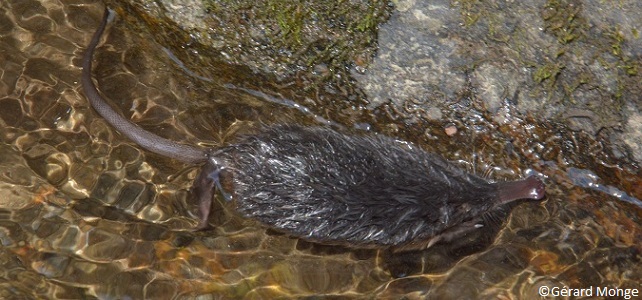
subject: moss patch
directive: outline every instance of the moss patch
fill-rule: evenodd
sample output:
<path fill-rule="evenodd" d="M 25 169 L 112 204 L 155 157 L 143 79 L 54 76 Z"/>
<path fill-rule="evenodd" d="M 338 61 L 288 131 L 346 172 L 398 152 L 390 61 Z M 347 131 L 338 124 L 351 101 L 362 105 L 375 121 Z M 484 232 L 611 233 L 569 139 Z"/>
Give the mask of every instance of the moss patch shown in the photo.
<path fill-rule="evenodd" d="M 367 63 L 376 46 L 377 26 L 388 18 L 391 8 L 388 2 L 379 0 L 361 1 L 314 1 L 274 0 L 260 1 L 238 0 L 217 1 L 205 0 L 206 5 L 213 21 L 209 34 L 214 38 L 220 36 L 228 49 L 238 57 L 247 56 L 249 60 L 259 61 L 272 58 L 272 63 L 282 66 L 285 73 L 302 69 L 314 68 L 322 73 L 332 74 L 336 71 L 350 65 L 362 65 Z"/>

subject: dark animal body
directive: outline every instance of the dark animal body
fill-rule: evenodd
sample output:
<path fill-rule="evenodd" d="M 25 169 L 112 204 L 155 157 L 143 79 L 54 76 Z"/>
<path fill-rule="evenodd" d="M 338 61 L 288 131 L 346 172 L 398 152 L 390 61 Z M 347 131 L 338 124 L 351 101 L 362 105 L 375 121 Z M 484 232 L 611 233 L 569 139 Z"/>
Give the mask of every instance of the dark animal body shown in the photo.
<path fill-rule="evenodd" d="M 422 249 L 442 240 L 449 240 L 477 227 L 483 215 L 503 205 L 519 199 L 541 199 L 544 195 L 544 187 L 541 181 L 534 177 L 512 182 L 493 183 L 464 172 L 437 155 L 428 153 L 411 144 L 378 135 L 347 135 L 326 127 L 307 127 L 295 125 L 265 126 L 257 134 L 240 137 L 237 143 L 218 149 L 205 149 L 181 144 L 162 138 L 144 130 L 114 111 L 99 94 L 91 78 L 91 62 L 94 50 L 107 23 L 108 12 L 90 43 L 83 59 L 82 85 L 85 93 L 93 106 L 111 125 L 145 149 L 190 163 L 204 163 L 191 191 L 200 202 L 201 228 L 206 225 L 214 192 L 219 189 L 242 216 L 256 220 L 276 230 L 310 241 L 360 248 Z"/>

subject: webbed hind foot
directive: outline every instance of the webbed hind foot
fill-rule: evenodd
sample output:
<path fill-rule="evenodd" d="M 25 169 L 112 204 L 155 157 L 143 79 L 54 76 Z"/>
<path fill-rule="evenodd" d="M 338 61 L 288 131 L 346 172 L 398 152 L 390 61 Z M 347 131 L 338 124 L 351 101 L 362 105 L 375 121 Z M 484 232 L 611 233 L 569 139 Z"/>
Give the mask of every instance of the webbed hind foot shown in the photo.
<path fill-rule="evenodd" d="M 214 192 L 218 189 L 226 201 L 230 201 L 232 196 L 224 191 L 221 185 L 220 175 L 222 169 L 218 166 L 211 163 L 206 163 L 201 169 L 195 180 L 191 190 L 192 196 L 196 199 L 199 204 L 199 208 L 200 216 L 198 225 L 194 229 L 195 231 L 207 229 L 209 225 L 208 219 L 211 211 L 212 201 L 214 196 Z"/>

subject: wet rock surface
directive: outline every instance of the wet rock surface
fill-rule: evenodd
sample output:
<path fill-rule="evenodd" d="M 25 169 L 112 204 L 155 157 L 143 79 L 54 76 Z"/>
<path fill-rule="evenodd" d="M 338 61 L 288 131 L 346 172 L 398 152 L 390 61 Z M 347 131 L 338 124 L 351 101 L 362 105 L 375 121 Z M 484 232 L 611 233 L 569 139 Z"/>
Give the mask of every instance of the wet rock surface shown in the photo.
<path fill-rule="evenodd" d="M 380 29 L 378 54 L 364 75 L 353 73 L 370 100 L 369 107 L 378 107 L 388 104 L 396 107 L 410 123 L 422 119 L 448 121 L 448 116 L 443 113 L 462 101 L 477 101 L 496 123 L 506 122 L 504 106 L 509 106 L 523 115 L 530 115 L 542 122 L 557 122 L 594 135 L 606 131 L 615 153 L 626 149 L 639 163 L 642 156 L 638 142 L 642 134 L 638 127 L 639 109 L 641 103 L 642 39 L 639 34 L 642 18 L 637 13 L 641 8 L 635 0 L 616 3 L 597 1 L 543 1 L 513 2 L 493 1 L 481 3 L 466 1 L 399 1 L 394 14 Z M 463 103 L 463 109 L 470 108 L 472 104 Z"/>
<path fill-rule="evenodd" d="M 214 50 L 231 62 L 248 66 L 257 71 L 276 75 L 281 78 L 299 73 L 315 73 L 321 77 L 325 77 L 343 74 L 348 66 L 365 67 L 376 49 L 377 26 L 388 18 L 392 8 L 391 2 L 380 0 L 333 1 L 310 1 L 304 2 L 287 0 L 273 1 L 250 1 L 246 0 L 216 1 L 173 0 L 169 1 L 114 1 L 155 19 L 146 22 L 165 22 L 182 30 L 182 34 L 188 33 L 189 37 L 183 37 L 188 43 L 200 43 Z"/>

